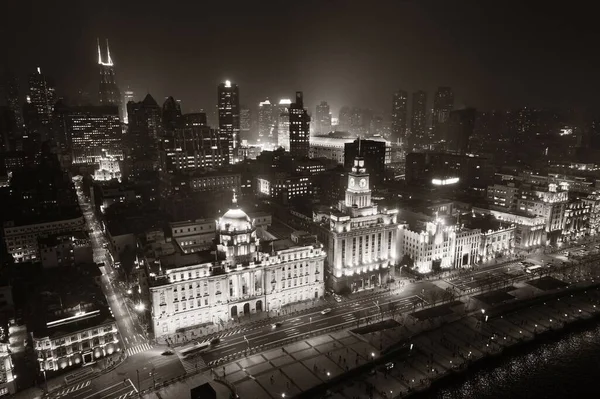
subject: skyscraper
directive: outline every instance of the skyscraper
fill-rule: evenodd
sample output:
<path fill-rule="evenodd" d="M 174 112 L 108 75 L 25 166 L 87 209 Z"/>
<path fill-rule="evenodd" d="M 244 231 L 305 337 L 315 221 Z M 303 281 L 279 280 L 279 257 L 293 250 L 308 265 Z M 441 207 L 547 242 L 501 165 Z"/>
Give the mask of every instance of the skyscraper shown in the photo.
<path fill-rule="evenodd" d="M 220 138 L 219 141 L 221 148 L 223 154 L 227 153 L 227 163 L 231 164 L 235 162 L 234 158 L 235 150 L 240 145 L 240 118 L 239 95 L 239 89 L 237 84 L 233 84 L 228 80 L 218 85 L 218 108 L 219 134 Z"/>
<path fill-rule="evenodd" d="M 476 110 L 473 108 L 467 108 L 465 109 L 452 111 L 449 116 L 445 141 L 447 151 L 462 154 L 469 152 L 470 148 L 470 139 L 473 133 L 476 115 Z"/>
<path fill-rule="evenodd" d="M 434 98 L 433 119 L 432 125 L 434 138 L 437 141 L 444 139 L 445 134 L 444 130 L 450 114 L 454 105 L 454 95 L 452 89 L 448 87 L 439 87 Z"/>
<path fill-rule="evenodd" d="M 29 90 L 28 103 L 32 105 L 32 109 L 38 122 L 42 125 L 48 126 L 51 122 L 54 105 L 56 101 L 54 84 L 50 78 L 42 74 L 41 69 L 38 67 L 34 73 L 30 74 L 29 79 Z"/>
<path fill-rule="evenodd" d="M 69 107 L 66 119 L 66 126 L 69 131 L 69 136 L 71 143 L 70 147 L 73 155 L 73 163 L 85 164 L 98 163 L 103 153 L 118 159 L 123 159 L 122 138 L 122 133 L 119 116 L 119 109 L 115 106 L 81 106 L 83 107 Z"/>
<path fill-rule="evenodd" d="M 168 96 L 162 106 L 162 127 L 164 132 L 170 131 L 170 132 L 174 131 L 176 127 L 178 127 L 181 121 L 182 116 L 180 103 L 171 96 Z"/>
<path fill-rule="evenodd" d="M 119 107 L 119 111 L 121 111 L 121 95 L 115 79 L 115 70 L 113 61 L 111 57 L 108 41 L 106 39 L 106 61 L 103 60 L 101 48 L 99 40 L 98 41 L 98 61 L 100 78 L 99 85 L 99 103 L 106 106 L 110 105 Z"/>
<path fill-rule="evenodd" d="M 6 99 L 8 107 L 11 113 L 15 123 L 18 130 L 22 130 L 24 123 L 22 111 L 21 100 L 19 88 L 19 84 L 18 79 L 14 76 L 9 76 L 6 82 Z"/>
<path fill-rule="evenodd" d="M 252 113 L 251 109 L 242 106 L 240 110 L 240 140 L 247 140 L 251 139 Z"/>
<path fill-rule="evenodd" d="M 274 108 L 268 98 L 263 101 L 259 103 L 258 116 L 258 142 L 263 145 L 268 144 L 276 144 L 273 139 L 274 119 Z"/>
<path fill-rule="evenodd" d="M 326 101 L 321 101 L 321 103 L 316 106 L 316 112 L 315 117 L 316 115 L 315 134 L 327 134 L 331 131 L 332 125 L 330 107 Z"/>
<path fill-rule="evenodd" d="M 309 153 L 310 137 L 310 118 L 303 104 L 303 93 L 299 91 L 296 94 L 296 101 L 290 105 L 289 112 L 290 127 L 289 131 L 290 135 L 290 152 L 293 157 L 300 158 L 308 157 Z"/>
<path fill-rule="evenodd" d="M 281 99 L 279 102 L 277 117 L 277 143 L 278 147 L 283 147 L 286 151 L 290 151 L 290 122 L 289 107 L 291 104 L 291 99 Z"/>
<path fill-rule="evenodd" d="M 125 90 L 124 95 L 124 99 L 122 109 L 122 115 L 124 123 L 127 124 L 128 122 L 128 118 L 127 105 L 130 101 L 133 102 L 134 100 L 134 92 L 128 89 L 129 90 Z"/>
<path fill-rule="evenodd" d="M 128 172 L 131 177 L 142 171 L 155 170 L 158 166 L 159 157 L 158 150 L 158 144 L 160 136 L 161 124 L 161 109 L 157 103 L 151 95 L 147 94 L 143 101 L 139 102 L 128 102 L 127 107 L 129 121 L 126 139 L 126 145 L 128 152 Z"/>
<path fill-rule="evenodd" d="M 405 144 L 407 143 L 407 109 L 408 97 L 406 91 L 400 90 L 393 94 L 392 113 L 392 134 L 391 139 L 395 142 L 399 141 Z"/>
<path fill-rule="evenodd" d="M 422 91 L 413 92 L 411 127 L 411 139 L 409 142 L 409 147 L 413 148 L 417 145 L 425 144 L 426 138 L 427 96 L 426 92 Z"/>

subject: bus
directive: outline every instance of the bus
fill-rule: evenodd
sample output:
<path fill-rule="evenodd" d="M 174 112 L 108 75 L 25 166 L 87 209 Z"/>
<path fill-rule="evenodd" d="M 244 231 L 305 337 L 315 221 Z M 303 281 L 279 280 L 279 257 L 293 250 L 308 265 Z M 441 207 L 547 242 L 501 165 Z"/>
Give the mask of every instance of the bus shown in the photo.
<path fill-rule="evenodd" d="M 196 342 L 191 346 L 185 348 L 180 351 L 181 356 L 185 359 L 190 358 L 192 358 L 202 353 L 207 350 L 210 346 L 210 342 L 206 341 L 207 342 L 200 343 Z"/>
<path fill-rule="evenodd" d="M 532 273 L 542 268 L 542 266 L 540 265 L 532 265 L 534 266 L 529 266 L 525 268 L 525 272 L 528 273 Z"/>

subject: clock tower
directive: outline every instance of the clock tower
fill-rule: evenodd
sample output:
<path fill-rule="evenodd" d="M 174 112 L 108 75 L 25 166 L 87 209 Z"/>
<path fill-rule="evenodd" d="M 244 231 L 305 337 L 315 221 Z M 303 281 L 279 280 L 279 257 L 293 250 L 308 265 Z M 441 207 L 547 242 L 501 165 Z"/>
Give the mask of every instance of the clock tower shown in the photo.
<path fill-rule="evenodd" d="M 369 185 L 369 175 L 366 171 L 363 157 L 356 157 L 352 168 L 348 175 L 348 183 L 345 198 L 345 207 L 352 207 L 355 205 L 359 208 L 371 207 L 371 191 Z"/>

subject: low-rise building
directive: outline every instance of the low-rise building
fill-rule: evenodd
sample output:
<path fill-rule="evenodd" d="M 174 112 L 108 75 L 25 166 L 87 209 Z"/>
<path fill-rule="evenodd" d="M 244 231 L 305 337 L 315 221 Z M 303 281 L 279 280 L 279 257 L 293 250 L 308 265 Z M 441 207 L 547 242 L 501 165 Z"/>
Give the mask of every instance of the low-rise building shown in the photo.
<path fill-rule="evenodd" d="M 500 221 L 515 225 L 514 240 L 514 244 L 515 248 L 528 250 L 546 244 L 546 232 L 545 230 L 546 222 L 544 217 L 535 215 L 520 211 L 505 212 L 487 208 L 473 207 L 473 214 L 491 215 Z"/>
<path fill-rule="evenodd" d="M 503 256 L 506 256 L 514 253 L 515 237 L 515 233 L 516 227 L 514 223 L 503 222 L 490 215 L 484 215 L 472 213 L 460 216 L 460 223 L 471 229 L 479 229 L 481 232 L 481 237 L 478 261 L 483 262 Z"/>
<path fill-rule="evenodd" d="M 305 234 L 294 234 L 288 239 L 263 242 L 257 236 L 257 230 L 248 215 L 238 207 L 234 200 L 234 206 L 218 220 L 217 227 L 218 242 L 216 250 L 184 254 L 178 253 L 160 260 L 159 267 L 150 273 L 150 292 L 152 323 L 155 337 L 171 334 L 193 326 L 222 323 L 231 318 L 266 311 L 277 311 L 286 305 L 321 297 L 324 293 L 324 280 L 323 269 L 325 254 L 316 237 Z"/>
<path fill-rule="evenodd" d="M 35 292 L 41 293 L 30 299 L 32 312 L 29 316 L 28 324 L 32 333 L 33 345 L 40 368 L 44 372 L 55 372 L 93 363 L 105 356 L 120 351 L 119 337 L 115 320 L 111 314 L 99 285 L 100 272 L 97 267 L 92 266 L 88 268 L 74 267 L 49 270 L 44 271 L 43 279 L 39 282 Z"/>
<path fill-rule="evenodd" d="M 36 261 L 40 259 L 39 243 L 38 245 L 39 238 L 56 234 L 67 232 L 80 232 L 85 230 L 85 222 L 82 214 L 63 219 L 43 222 L 34 222 L 22 223 L 15 221 L 9 221 L 4 223 L 4 237 L 6 246 L 8 251 L 13 257 L 16 262 Z"/>
<path fill-rule="evenodd" d="M 43 268 L 49 268 L 63 266 L 74 266 L 80 264 L 88 264 L 93 263 L 93 252 L 89 236 L 87 232 L 77 231 L 46 236 L 39 239 L 40 254 L 40 258 Z"/>
<path fill-rule="evenodd" d="M 262 197 L 270 198 L 281 203 L 286 204 L 291 200 L 298 197 L 306 197 L 312 195 L 312 186 L 311 177 L 304 175 L 293 175 L 285 173 L 279 173 L 273 176 L 271 175 L 261 175 L 256 178 L 256 194 Z"/>

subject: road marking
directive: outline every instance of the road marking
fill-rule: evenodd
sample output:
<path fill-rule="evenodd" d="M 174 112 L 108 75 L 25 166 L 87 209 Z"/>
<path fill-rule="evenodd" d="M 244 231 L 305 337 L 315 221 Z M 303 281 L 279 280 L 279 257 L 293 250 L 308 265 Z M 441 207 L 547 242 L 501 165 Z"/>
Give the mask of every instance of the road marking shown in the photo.
<path fill-rule="evenodd" d="M 96 395 L 113 388 L 115 387 L 123 384 L 124 383 L 121 382 L 117 383 L 94 393 L 91 395 L 87 396 L 81 399 L 88 399 L 93 397 Z M 131 380 L 130 379 L 126 379 L 130 382 L 131 384 Z"/>
<path fill-rule="evenodd" d="M 148 350 L 152 349 L 152 346 L 147 343 L 143 343 L 145 344 L 138 345 L 127 349 L 127 354 L 130 356 L 135 354 L 144 352 Z"/>

